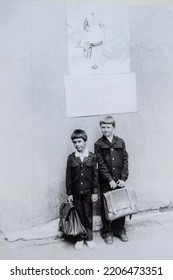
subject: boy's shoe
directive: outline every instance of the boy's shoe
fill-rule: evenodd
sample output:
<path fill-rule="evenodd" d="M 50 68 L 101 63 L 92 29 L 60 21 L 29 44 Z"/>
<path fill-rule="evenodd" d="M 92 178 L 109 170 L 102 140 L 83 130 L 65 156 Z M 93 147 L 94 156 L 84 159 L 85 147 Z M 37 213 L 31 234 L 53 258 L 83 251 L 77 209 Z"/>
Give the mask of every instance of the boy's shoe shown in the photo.
<path fill-rule="evenodd" d="M 88 247 L 88 248 L 93 249 L 96 247 L 96 243 L 92 240 L 88 241 L 86 241 L 86 243 Z"/>
<path fill-rule="evenodd" d="M 57 236 L 58 237 L 60 238 L 63 237 L 63 232 L 62 231 L 58 231 Z"/>
<path fill-rule="evenodd" d="M 112 236 L 108 236 L 104 238 L 104 242 L 107 244 L 113 244 L 113 240 Z"/>
<path fill-rule="evenodd" d="M 126 242 L 129 240 L 126 234 L 127 233 L 122 233 L 118 236 L 121 241 Z"/>
<path fill-rule="evenodd" d="M 74 248 L 75 246 L 75 249 L 79 250 L 83 249 L 84 241 L 82 240 L 83 241 L 78 241 L 76 242 Z"/>
<path fill-rule="evenodd" d="M 123 229 L 118 232 L 117 232 L 113 234 L 121 240 L 121 241 L 126 242 L 129 240 L 126 234 L 126 230 L 124 229 Z"/>

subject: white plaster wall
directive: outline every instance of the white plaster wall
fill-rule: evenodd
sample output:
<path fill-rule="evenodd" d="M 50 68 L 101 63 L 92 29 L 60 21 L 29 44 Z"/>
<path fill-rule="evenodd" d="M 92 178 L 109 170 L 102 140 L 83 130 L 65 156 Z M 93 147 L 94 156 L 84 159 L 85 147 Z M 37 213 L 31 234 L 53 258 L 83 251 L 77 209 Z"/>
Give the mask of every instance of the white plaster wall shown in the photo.
<path fill-rule="evenodd" d="M 65 8 L 64 3 L 41 1 L 43 2 L 15 1 L 7 10 L 3 18 L 1 18 L 2 26 L 1 24 L 0 69 L 0 96 L 1 100 L 0 105 L 0 122 L 1 138 L 0 142 L 1 154 L 0 198 L 1 216 L 1 226 L 4 231 L 22 229 L 57 217 L 57 208 L 64 184 L 64 158 L 66 155 L 65 132 L 66 134 L 65 105 L 64 98 L 63 75 L 68 72 L 66 64 L 67 58 L 66 31 L 65 22 Z"/>
<path fill-rule="evenodd" d="M 53 1 L 13 1 L 7 9 L 1 10 L 0 25 L 0 132 L 0 227 L 4 232 L 9 231 L 23 230 L 50 220 L 57 218 L 59 204 L 65 196 L 65 168 L 67 156 L 73 149 L 70 139 L 71 132 L 76 128 L 82 128 L 86 130 L 89 136 L 88 145 L 92 151 L 95 140 L 101 136 L 98 122 L 100 117 L 91 117 L 67 119 L 65 112 L 65 97 L 63 81 L 63 76 L 68 73 L 67 46 L 65 8 L 65 2 Z M 131 70 L 137 73 L 138 113 L 115 115 L 117 122 L 117 135 L 125 139 L 130 159 L 130 174 L 128 185 L 134 187 L 137 193 L 141 209 L 154 208 L 168 204 L 173 198 L 172 177 L 173 155 L 172 140 L 173 114 L 172 110 L 173 96 L 173 7 L 160 6 L 156 7 L 129 6 L 130 32 L 130 48 Z"/>
<path fill-rule="evenodd" d="M 137 76 L 138 100 L 138 112 L 134 124 L 130 124 L 135 128 L 134 135 L 132 133 L 127 136 L 130 146 L 130 152 L 134 151 L 132 154 L 132 159 L 131 166 L 132 170 L 131 177 L 134 185 L 136 181 L 139 189 L 139 196 L 141 201 L 145 201 L 147 205 L 156 206 L 173 199 L 172 179 L 173 153 L 172 143 L 173 139 L 172 126 L 173 128 L 173 114 L 172 110 L 173 94 L 173 27 L 173 6 L 171 7 L 145 7 L 141 8 L 133 7 L 130 11 L 131 56 L 132 64 L 131 69 L 135 71 Z M 131 144 L 135 138 L 138 140 L 134 142 L 132 149 Z"/>

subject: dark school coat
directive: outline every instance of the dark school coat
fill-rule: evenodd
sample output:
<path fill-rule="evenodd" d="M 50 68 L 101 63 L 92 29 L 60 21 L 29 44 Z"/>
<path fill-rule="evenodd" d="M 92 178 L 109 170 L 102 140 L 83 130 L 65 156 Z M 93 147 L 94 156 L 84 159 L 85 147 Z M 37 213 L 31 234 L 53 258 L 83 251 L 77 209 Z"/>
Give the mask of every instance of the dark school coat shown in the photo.
<path fill-rule="evenodd" d="M 113 180 L 116 182 L 120 179 L 124 181 L 126 181 L 128 177 L 129 173 L 128 166 L 128 153 L 127 153 L 124 140 L 114 135 L 113 139 L 111 144 L 108 139 L 104 136 L 101 137 L 95 144 L 95 153 L 97 157 L 99 173 L 99 179 L 100 189 L 102 193 L 111 190 L 110 185 L 109 187 L 109 182 Z"/>
<path fill-rule="evenodd" d="M 66 176 L 66 185 L 67 193 L 68 195 L 81 194 L 89 194 L 98 193 L 98 173 L 97 166 L 96 157 L 93 153 L 89 152 L 89 156 L 84 158 L 83 163 L 80 159 L 80 158 L 75 156 L 75 153 L 70 154 L 67 161 Z"/>

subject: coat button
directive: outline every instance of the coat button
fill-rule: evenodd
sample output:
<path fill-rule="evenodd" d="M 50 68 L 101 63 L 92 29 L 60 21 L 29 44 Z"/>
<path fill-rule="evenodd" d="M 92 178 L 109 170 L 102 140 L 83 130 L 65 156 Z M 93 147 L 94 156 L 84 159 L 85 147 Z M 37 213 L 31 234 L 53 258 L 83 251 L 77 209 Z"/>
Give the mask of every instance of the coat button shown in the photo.
<path fill-rule="evenodd" d="M 83 167 L 83 164 L 81 164 L 81 167 Z"/>
<path fill-rule="evenodd" d="M 113 149 L 110 150 L 113 151 Z"/>
<path fill-rule="evenodd" d="M 83 173 L 81 173 L 81 176 L 83 176 Z"/>
<path fill-rule="evenodd" d="M 114 160 L 114 158 L 111 159 Z"/>
<path fill-rule="evenodd" d="M 81 186 L 83 183 L 84 182 L 81 182 Z"/>
<path fill-rule="evenodd" d="M 115 170 L 115 167 L 113 167 L 113 170 Z"/>

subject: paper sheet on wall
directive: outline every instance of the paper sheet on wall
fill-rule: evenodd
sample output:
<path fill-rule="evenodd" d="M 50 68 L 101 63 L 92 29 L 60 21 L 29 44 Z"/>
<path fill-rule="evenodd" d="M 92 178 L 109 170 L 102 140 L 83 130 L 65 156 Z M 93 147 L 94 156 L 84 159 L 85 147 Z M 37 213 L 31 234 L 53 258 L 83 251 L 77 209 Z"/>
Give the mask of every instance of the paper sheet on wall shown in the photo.
<path fill-rule="evenodd" d="M 69 68 L 69 74 L 86 74 L 109 73 L 125 73 L 129 72 L 129 35 L 128 12 L 128 6 L 124 5 L 116 5 L 109 3 L 85 3 L 78 2 L 74 3 L 67 3 L 66 7 L 67 19 L 68 52 Z"/>
<path fill-rule="evenodd" d="M 126 74 L 117 74 L 101 75 L 103 74 L 95 75 L 72 75 L 64 77 L 65 84 L 66 104 L 66 111 L 67 117 L 88 116 L 93 115 L 97 115 L 118 113 L 137 112 L 136 84 L 135 73 L 128 73 Z"/>

